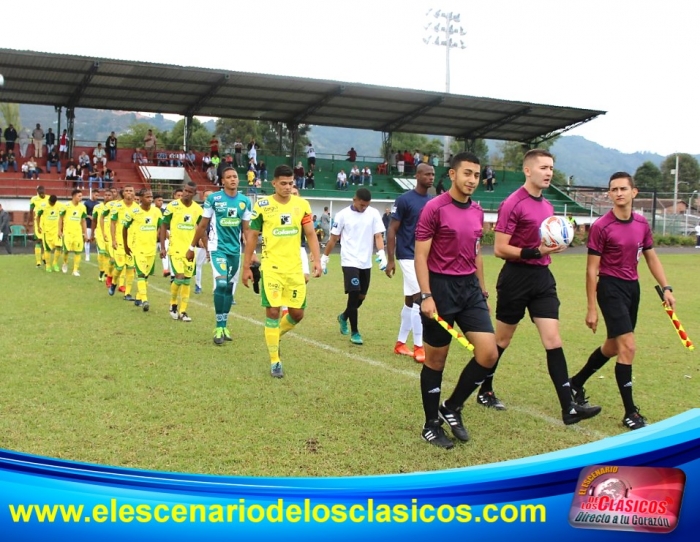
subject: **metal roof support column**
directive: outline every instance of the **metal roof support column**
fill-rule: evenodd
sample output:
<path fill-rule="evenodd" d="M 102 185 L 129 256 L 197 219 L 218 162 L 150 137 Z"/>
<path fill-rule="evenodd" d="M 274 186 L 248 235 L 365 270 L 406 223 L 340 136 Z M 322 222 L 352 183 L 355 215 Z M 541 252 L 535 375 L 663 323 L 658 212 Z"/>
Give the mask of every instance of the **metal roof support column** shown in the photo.
<path fill-rule="evenodd" d="M 291 150 L 290 148 L 291 164 L 293 168 L 296 163 L 296 146 L 298 138 L 299 129 L 299 125 L 295 123 L 287 123 L 287 128 L 290 132 L 291 138 Z"/>
<path fill-rule="evenodd" d="M 61 125 L 61 117 L 62 107 L 60 106 L 54 106 L 54 108 L 56 112 L 58 117 L 57 126 L 57 131 L 55 136 L 57 140 L 58 146 L 60 152 L 60 147 Z"/>
<path fill-rule="evenodd" d="M 191 143 L 193 127 L 193 115 L 186 115 L 184 121 L 184 148 L 185 152 L 189 152 L 191 147 Z"/>
<path fill-rule="evenodd" d="M 71 161 L 72 160 L 74 144 L 74 127 L 75 113 L 73 107 L 67 107 L 66 110 L 67 124 L 68 156 L 68 160 Z"/>
<path fill-rule="evenodd" d="M 393 131 L 389 131 L 387 132 L 382 132 L 383 156 L 386 160 L 388 164 L 392 160 L 390 155 L 392 150 Z M 391 173 L 388 170 L 387 173 Z"/>

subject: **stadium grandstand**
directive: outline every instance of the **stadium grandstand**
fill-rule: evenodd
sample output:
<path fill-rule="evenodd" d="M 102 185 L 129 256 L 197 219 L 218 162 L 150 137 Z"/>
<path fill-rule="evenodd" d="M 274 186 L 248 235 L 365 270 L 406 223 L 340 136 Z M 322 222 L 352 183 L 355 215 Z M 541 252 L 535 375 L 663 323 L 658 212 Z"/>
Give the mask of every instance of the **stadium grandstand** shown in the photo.
<path fill-rule="evenodd" d="M 0 102 L 54 106 L 58 114 L 57 136 L 65 127 L 69 136 L 68 155 L 74 162 L 83 151 L 91 158 L 97 142 L 74 141 L 72 123 L 81 108 L 127 111 L 143 111 L 182 115 L 185 119 L 185 150 L 189 150 L 188 129 L 195 115 L 226 118 L 251 119 L 284 123 L 295 138 L 299 124 L 347 127 L 380 131 L 385 145 L 390 149 L 393 132 L 454 136 L 469 151 L 477 138 L 519 142 L 532 147 L 606 113 L 599 111 L 369 85 L 158 64 L 4 49 L 0 49 L 0 71 L 6 82 L 0 89 Z M 167 194 L 172 186 L 187 180 L 195 181 L 200 192 L 214 188 L 201 167 L 202 152 L 194 150 L 195 160 L 177 167 L 159 167 L 157 162 L 171 162 L 173 150 L 160 150 L 164 155 L 147 164 L 133 163 L 135 149 L 119 148 L 114 159 L 107 162 L 117 188 L 129 183 L 137 189 L 147 187 Z M 90 190 L 87 180 L 65 180 L 66 160 L 62 160 L 63 172 L 46 173 L 46 152 L 36 163 L 41 170 L 40 180 L 24 178 L 20 168 L 0 174 L 0 198 L 11 213 L 12 224 L 28 224 L 28 199 L 35 194 L 37 184 L 45 185 L 47 192 L 66 200 L 75 185 Z M 354 190 L 336 191 L 336 176 L 340 168 L 349 169 L 345 154 L 318 156 L 314 189 L 301 190 L 316 212 L 334 203 L 346 205 Z M 357 164 L 371 166 L 373 203 L 383 207 L 412 186 L 412 174 L 401 175 L 382 164 L 384 157 L 358 157 Z M 496 189 L 492 192 L 479 190 L 475 197 L 493 221 L 500 202 L 525 181 L 521 172 L 495 171 Z M 587 215 L 589 211 L 553 186 L 545 194 L 559 213 Z M 294 165 L 298 157 L 261 149 L 256 157 L 266 163 L 269 176 L 278 164 Z M 447 167 L 437 166 L 436 185 L 446 177 Z M 256 193 L 271 193 L 270 185 L 263 183 Z M 63 111 L 68 119 L 67 126 L 60 126 Z M 241 172 L 241 190 L 247 189 Z M 30 142 L 28 157 L 34 149 Z"/>

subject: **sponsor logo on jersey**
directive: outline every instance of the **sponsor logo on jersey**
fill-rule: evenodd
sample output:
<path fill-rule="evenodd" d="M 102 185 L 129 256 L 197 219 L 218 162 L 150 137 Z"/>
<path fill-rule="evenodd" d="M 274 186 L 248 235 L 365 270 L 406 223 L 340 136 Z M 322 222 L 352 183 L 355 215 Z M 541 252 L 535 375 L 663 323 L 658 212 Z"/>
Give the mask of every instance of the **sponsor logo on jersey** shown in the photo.
<path fill-rule="evenodd" d="M 181 224 L 177 224 L 176 228 L 179 230 L 188 230 L 190 231 L 195 229 L 195 228 L 194 224 L 190 223 L 187 224 L 183 223 L 179 223 Z"/>
<path fill-rule="evenodd" d="M 157 229 L 156 225 L 152 224 L 148 221 L 147 223 L 141 226 L 140 231 L 145 232 L 147 232 L 156 231 Z"/>
<path fill-rule="evenodd" d="M 294 226 L 284 226 L 278 227 L 273 229 L 272 232 L 273 236 L 280 237 L 284 237 L 297 235 L 300 231 L 298 227 Z"/>
<path fill-rule="evenodd" d="M 241 201 L 240 203 L 239 201 L 239 208 L 242 210 L 244 210 L 246 206 L 245 202 Z"/>
<path fill-rule="evenodd" d="M 238 214 L 237 209 L 233 208 L 229 208 L 228 210 L 227 208 L 227 217 L 232 218 L 238 217 L 237 216 Z"/>
<path fill-rule="evenodd" d="M 266 199 L 262 199 L 258 201 L 258 206 L 260 207 L 264 207 L 269 205 L 269 201 Z"/>
<path fill-rule="evenodd" d="M 220 225 L 224 227 L 236 227 L 240 225 L 241 221 L 239 218 L 235 218 L 223 217 L 219 222 Z"/>

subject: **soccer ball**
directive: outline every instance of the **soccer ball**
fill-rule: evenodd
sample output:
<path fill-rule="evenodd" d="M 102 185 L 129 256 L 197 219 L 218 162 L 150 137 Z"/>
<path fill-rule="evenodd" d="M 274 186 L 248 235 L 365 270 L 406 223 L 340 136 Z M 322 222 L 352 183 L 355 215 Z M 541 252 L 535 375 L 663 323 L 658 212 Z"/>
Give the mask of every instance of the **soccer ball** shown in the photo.
<path fill-rule="evenodd" d="M 556 216 L 552 216 L 545 219 L 540 226 L 540 235 L 542 240 L 546 246 L 551 247 L 568 245 L 572 242 L 574 235 L 573 225 L 565 218 Z"/>

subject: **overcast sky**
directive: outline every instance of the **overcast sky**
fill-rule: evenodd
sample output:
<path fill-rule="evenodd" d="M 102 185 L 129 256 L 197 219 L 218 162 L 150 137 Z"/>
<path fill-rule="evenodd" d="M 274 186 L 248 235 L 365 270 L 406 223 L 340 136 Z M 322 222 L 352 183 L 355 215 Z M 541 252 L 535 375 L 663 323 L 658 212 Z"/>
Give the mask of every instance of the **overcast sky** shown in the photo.
<path fill-rule="evenodd" d="M 0 31 L 0 47 L 253 72 L 279 74 L 437 91 L 445 91 L 445 47 L 424 44 L 423 38 L 436 35 L 424 27 L 446 19 L 433 17 L 436 10 L 460 14 L 466 49 L 451 49 L 451 93 L 604 110 L 607 114 L 570 132 L 624 152 L 648 151 L 666 154 L 681 152 L 700 154 L 700 109 L 698 102 L 700 87 L 693 79 L 698 69 L 700 2 L 693 0 L 545 0 L 534 2 L 515 0 L 396 0 L 292 1 L 270 0 L 238 1 L 208 0 L 202 3 L 142 2 L 127 0 L 116 3 L 74 0 L 60 8 L 53 1 L 35 0 L 31 3 L 35 15 L 13 31 Z"/>

